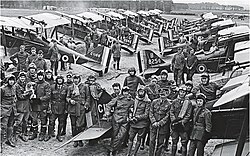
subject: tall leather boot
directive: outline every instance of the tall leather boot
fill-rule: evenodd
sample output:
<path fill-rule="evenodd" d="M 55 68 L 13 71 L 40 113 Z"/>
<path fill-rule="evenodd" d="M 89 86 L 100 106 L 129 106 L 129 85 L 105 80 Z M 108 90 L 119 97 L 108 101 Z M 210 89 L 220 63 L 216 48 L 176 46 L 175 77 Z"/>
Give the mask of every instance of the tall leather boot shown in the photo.
<path fill-rule="evenodd" d="M 41 130 L 39 134 L 39 138 L 38 139 L 39 141 L 43 141 L 45 139 L 46 129 L 47 129 L 46 125 L 42 125 Z"/>
<path fill-rule="evenodd" d="M 63 123 L 61 126 L 59 123 L 58 128 L 58 132 L 56 137 L 59 142 L 62 142 L 63 140 L 61 136 L 62 135 L 62 131 L 64 126 Z"/>
<path fill-rule="evenodd" d="M 52 136 L 52 133 L 54 133 L 54 127 L 49 125 L 48 128 L 48 134 L 45 136 L 44 141 L 46 142 L 50 140 Z"/>
<path fill-rule="evenodd" d="M 182 156 L 186 156 L 187 154 L 187 145 L 185 144 L 183 144 L 181 148 L 182 150 Z"/>
<path fill-rule="evenodd" d="M 140 142 L 137 141 L 134 149 L 133 156 L 136 156 L 138 151 L 140 147 Z"/>
<path fill-rule="evenodd" d="M 32 125 L 30 130 L 32 134 L 31 135 L 29 138 L 29 140 L 35 140 L 33 139 L 37 138 L 38 130 L 38 125 Z"/>
<path fill-rule="evenodd" d="M 177 149 L 177 145 L 173 145 L 171 151 L 171 156 L 175 156 L 176 154 Z"/>
<path fill-rule="evenodd" d="M 27 136 L 24 134 L 28 131 L 27 130 L 26 124 L 23 124 L 22 127 L 21 134 L 18 135 L 21 140 L 25 142 L 29 141 L 28 140 Z"/>
<path fill-rule="evenodd" d="M 10 146 L 13 147 L 15 147 L 15 145 L 13 141 L 12 142 L 13 128 L 12 127 L 8 127 L 7 130 L 7 139 L 5 143 Z"/>
<path fill-rule="evenodd" d="M 77 131 L 76 126 L 72 126 L 72 133 L 73 137 L 77 135 Z M 74 141 L 73 146 L 73 147 L 77 147 L 78 145 L 78 141 Z"/>
<path fill-rule="evenodd" d="M 128 147 L 127 156 L 130 156 L 132 151 L 133 143 L 134 142 L 130 141 L 128 143 Z"/>
<path fill-rule="evenodd" d="M 61 135 L 66 135 L 67 119 L 68 115 L 69 114 L 65 114 L 64 119 L 63 127 Z"/>

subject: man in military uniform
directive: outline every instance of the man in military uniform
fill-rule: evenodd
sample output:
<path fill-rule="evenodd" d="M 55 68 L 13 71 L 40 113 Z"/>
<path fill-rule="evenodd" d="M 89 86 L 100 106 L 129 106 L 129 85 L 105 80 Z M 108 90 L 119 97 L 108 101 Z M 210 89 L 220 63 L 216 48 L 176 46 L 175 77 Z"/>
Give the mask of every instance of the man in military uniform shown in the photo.
<path fill-rule="evenodd" d="M 171 65 L 172 69 L 174 73 L 174 79 L 176 83 L 177 86 L 180 86 L 181 85 L 181 81 L 183 80 L 182 76 L 183 78 L 183 72 L 186 61 L 185 62 L 185 57 L 182 51 L 183 49 L 180 47 L 179 47 L 177 52 L 174 56 L 171 62 L 172 62 Z"/>
<path fill-rule="evenodd" d="M 149 116 L 151 122 L 150 127 L 150 141 L 149 152 L 149 156 L 160 156 L 162 152 L 163 144 L 164 146 L 164 140 L 168 134 L 169 132 L 170 134 L 169 128 L 168 128 L 170 124 L 169 117 L 170 104 L 167 98 L 166 88 L 161 88 L 159 91 L 159 93 L 160 97 L 152 102 L 150 109 Z M 168 140 L 165 140 L 165 142 L 168 142 Z"/>
<path fill-rule="evenodd" d="M 63 127 L 61 135 L 66 135 L 67 120 L 68 116 L 67 107 L 68 103 L 67 102 L 64 116 Z M 67 89 L 71 86 L 73 85 L 73 77 L 72 72 L 68 72 L 66 76 L 66 81 L 65 85 L 67 86 Z"/>
<path fill-rule="evenodd" d="M 99 104 L 97 103 L 102 94 L 102 88 L 100 84 L 96 82 L 96 77 L 92 75 L 89 75 L 86 82 L 85 83 L 87 86 L 89 90 L 89 94 L 87 95 L 90 99 L 90 107 L 88 111 L 91 111 L 92 121 L 93 124 L 95 124 L 100 121 L 100 115 L 98 111 L 97 105 Z"/>
<path fill-rule="evenodd" d="M 53 39 L 52 40 L 51 42 L 54 44 L 49 48 L 48 52 L 50 56 L 51 67 L 49 68 L 53 71 L 54 71 L 55 74 L 53 75 L 57 76 L 58 65 L 59 55 L 59 51 L 57 45 L 57 41 Z"/>
<path fill-rule="evenodd" d="M 86 126 L 85 119 L 85 110 L 89 110 L 90 106 L 90 101 L 89 90 L 87 86 L 83 83 L 82 84 L 80 76 L 76 75 L 73 78 L 73 85 L 68 88 L 67 97 L 68 106 L 67 107 L 68 110 L 67 110 L 70 115 L 72 132 L 72 135 L 75 136 L 79 133 L 84 130 Z M 79 146 L 81 147 L 83 146 L 83 142 L 81 141 L 75 141 L 73 145 L 75 147 Z"/>
<path fill-rule="evenodd" d="M 194 87 L 193 93 L 194 91 L 195 95 L 197 92 L 203 93 L 205 95 L 208 102 L 206 103 L 206 107 L 209 109 L 211 109 L 216 99 L 216 95 L 217 91 L 223 86 L 221 86 L 214 82 L 210 82 L 210 77 L 208 73 L 203 73 L 201 76 L 201 82 L 198 86 Z"/>
<path fill-rule="evenodd" d="M 27 66 L 26 61 L 29 56 L 29 55 L 25 50 L 25 45 L 21 45 L 20 47 L 20 51 L 15 53 L 15 54 L 10 57 L 10 60 L 14 63 L 12 64 L 17 65 L 17 71 L 27 71 Z M 15 58 L 18 60 L 18 63 L 16 63 Z"/>
<path fill-rule="evenodd" d="M 177 144 L 179 140 L 179 136 L 181 138 L 182 152 L 182 156 L 186 156 L 187 152 L 188 134 L 187 132 L 189 131 L 189 126 L 188 124 L 191 116 L 192 106 L 192 105 L 189 99 L 185 97 L 187 89 L 186 89 L 185 85 L 183 85 L 179 87 L 179 90 L 177 99 L 173 100 L 170 111 L 171 126 L 172 132 L 171 136 L 172 138 L 172 148 L 171 155 L 174 156 L 175 156 L 177 148 Z"/>
<path fill-rule="evenodd" d="M 12 75 L 6 78 L 6 82 L 7 84 L 1 87 L 1 149 L 2 147 L 2 143 L 4 142 L 8 145 L 12 147 L 15 147 L 15 145 L 13 141 L 12 142 L 13 127 L 14 121 L 14 117 L 16 113 L 16 96 L 14 84 L 15 84 L 15 77 Z"/>
<path fill-rule="evenodd" d="M 149 126 L 149 122 L 148 118 L 150 105 L 150 99 L 146 96 L 146 92 L 145 89 L 141 88 L 139 89 L 138 89 L 136 98 L 135 99 L 132 115 L 130 118 L 130 123 L 129 138 L 128 151 L 127 155 L 130 156 L 132 151 L 133 144 L 135 136 L 137 135 L 137 138 L 135 147 L 132 155 L 136 155 L 141 143 L 143 137 L 147 127 Z"/>
<path fill-rule="evenodd" d="M 36 48 L 34 47 L 32 47 L 31 50 L 31 55 L 28 56 L 27 61 L 26 59 L 27 67 L 28 67 L 30 63 L 31 63 L 35 60 L 36 60 L 38 56 L 37 56 L 36 52 Z"/>
<path fill-rule="evenodd" d="M 43 57 L 43 52 L 44 51 L 40 50 L 39 49 L 38 53 L 37 57 L 38 55 L 37 59 L 36 59 L 32 62 L 35 63 L 35 64 L 37 68 L 37 70 L 41 70 L 46 71 L 47 69 L 47 64 L 44 58 Z"/>
<path fill-rule="evenodd" d="M 86 48 L 86 54 L 88 54 L 91 43 L 91 39 L 90 34 L 89 32 L 85 37 L 84 40 Z"/>
<path fill-rule="evenodd" d="M 113 62 L 114 60 L 113 68 L 119 70 L 120 70 L 120 66 L 121 52 L 121 45 L 118 40 L 115 40 L 115 44 L 113 44 L 111 48 L 111 52 L 113 53 Z"/>
<path fill-rule="evenodd" d="M 93 45 L 93 46 L 95 49 L 98 45 L 100 41 L 100 38 L 97 32 L 97 30 L 95 30 L 92 37 Z"/>
<path fill-rule="evenodd" d="M 21 128 L 21 135 L 18 136 L 25 142 L 29 141 L 28 140 L 27 135 L 27 126 L 28 120 L 30 113 L 30 97 L 32 94 L 32 90 L 28 90 L 27 85 L 26 73 L 20 71 L 17 82 L 15 86 L 16 93 L 17 99 L 16 107 L 17 109 L 17 113 L 16 120 L 14 126 L 14 128 L 15 134 L 20 126 Z"/>
<path fill-rule="evenodd" d="M 211 131 L 212 126 L 211 117 L 212 114 L 211 113 L 205 106 L 206 101 L 206 97 L 204 94 L 200 93 L 196 94 L 197 108 L 194 110 L 193 125 L 192 131 L 190 137 L 191 143 L 190 141 L 188 156 L 194 156 L 196 150 L 197 148 L 197 155 L 199 156 L 203 156 L 204 154 L 204 148 L 209 138 L 209 134 Z"/>
<path fill-rule="evenodd" d="M 130 94 L 129 93 L 129 89 L 127 86 L 122 88 L 122 93 L 120 94 L 115 98 L 110 101 L 107 105 L 105 111 L 104 118 L 107 118 L 111 116 L 112 115 L 112 121 L 113 132 L 111 140 L 111 151 L 112 155 L 117 155 L 118 150 L 121 148 L 123 142 L 124 142 L 128 128 L 129 111 L 132 106 L 133 106 L 134 102 L 134 101 Z M 113 114 L 111 112 L 112 107 L 115 107 Z"/>
<path fill-rule="evenodd" d="M 64 84 L 64 80 L 63 76 L 58 75 L 56 79 L 56 83 L 52 85 L 51 90 L 51 109 L 52 113 L 49 119 L 48 135 L 45 139 L 45 141 L 47 141 L 51 138 L 54 131 L 55 125 L 55 120 L 58 119 L 58 124 L 57 137 L 56 137 L 59 142 L 62 142 L 61 133 L 62 132 L 64 119 L 66 107 L 66 106 L 67 86 Z"/>
<path fill-rule="evenodd" d="M 48 120 L 47 112 L 49 108 L 49 103 L 51 96 L 51 91 L 50 84 L 44 80 L 44 71 L 41 70 L 37 72 L 37 77 L 36 88 L 35 93 L 36 91 L 36 98 L 31 100 L 33 100 L 32 106 L 32 110 L 31 115 L 33 119 L 32 131 L 33 133 L 29 140 L 31 140 L 35 139 L 37 137 L 38 125 L 38 119 L 40 119 L 41 123 L 41 127 L 38 140 L 41 141 L 43 141 L 45 137 L 47 129 L 47 118 Z"/>
<path fill-rule="evenodd" d="M 128 69 L 129 76 L 128 76 L 125 78 L 123 86 L 128 86 L 130 90 L 129 89 L 129 93 L 133 96 L 131 97 L 135 98 L 136 92 L 139 84 L 141 85 L 145 85 L 144 81 L 139 77 L 135 75 L 136 73 L 136 71 L 134 67 L 131 67 L 133 68 Z"/>
<path fill-rule="evenodd" d="M 176 98 L 177 97 L 177 93 L 174 92 L 174 90 L 176 87 L 174 85 L 174 81 L 172 80 L 168 80 L 168 71 L 166 70 L 162 70 L 160 74 L 160 79 L 157 84 L 161 87 L 159 88 L 167 88 L 167 95 L 168 99 L 172 100 Z M 168 141 L 165 141 L 164 148 L 167 152 L 169 149 L 168 147 L 169 143 Z M 169 140 L 170 134 L 171 133 L 167 133 L 166 138 L 166 140 Z M 170 126 L 169 126 L 165 128 L 168 128 L 168 131 L 170 131 Z"/>

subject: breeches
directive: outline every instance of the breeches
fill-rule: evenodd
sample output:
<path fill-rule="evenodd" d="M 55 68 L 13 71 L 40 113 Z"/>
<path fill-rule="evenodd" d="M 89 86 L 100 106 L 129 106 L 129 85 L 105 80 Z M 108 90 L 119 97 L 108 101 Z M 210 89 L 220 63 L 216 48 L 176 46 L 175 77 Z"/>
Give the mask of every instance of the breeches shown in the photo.
<path fill-rule="evenodd" d="M 119 124 L 117 123 L 113 123 L 113 134 L 111 144 L 111 148 L 112 146 L 113 151 L 117 151 L 121 146 L 125 139 L 127 131 L 128 131 L 128 123 L 121 123 L 123 124 L 119 123 Z"/>
<path fill-rule="evenodd" d="M 41 123 L 42 127 L 43 126 L 47 125 L 48 118 L 47 113 L 46 111 L 41 111 L 39 112 L 31 112 L 31 116 L 33 121 L 33 125 L 38 125 L 38 119 L 40 119 Z"/>
<path fill-rule="evenodd" d="M 164 142 L 164 138 L 165 139 L 167 134 L 161 134 L 150 131 L 150 139 L 149 152 L 149 156 L 153 156 L 155 152 L 155 156 L 160 156 L 161 154 Z M 157 142 L 157 146 L 156 144 Z"/>

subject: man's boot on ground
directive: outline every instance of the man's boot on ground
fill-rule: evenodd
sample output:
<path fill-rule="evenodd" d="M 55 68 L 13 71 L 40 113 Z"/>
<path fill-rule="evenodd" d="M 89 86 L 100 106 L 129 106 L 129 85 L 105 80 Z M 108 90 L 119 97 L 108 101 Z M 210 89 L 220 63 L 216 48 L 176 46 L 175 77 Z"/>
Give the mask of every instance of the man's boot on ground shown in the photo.
<path fill-rule="evenodd" d="M 78 141 L 78 145 L 79 147 L 83 147 L 83 142 L 82 141 Z"/>
<path fill-rule="evenodd" d="M 15 145 L 13 141 L 12 142 L 13 128 L 12 127 L 8 127 L 7 130 L 7 139 L 5 143 L 10 146 L 13 147 L 15 147 Z"/>
<path fill-rule="evenodd" d="M 42 126 L 41 129 L 41 131 L 40 131 L 38 140 L 41 141 L 43 141 L 45 138 L 46 131 L 46 127 L 44 126 Z"/>
<path fill-rule="evenodd" d="M 133 143 L 134 142 L 129 141 L 128 146 L 127 156 L 131 156 L 132 149 Z"/>
<path fill-rule="evenodd" d="M 176 154 L 177 148 L 177 144 L 176 146 L 174 145 L 173 144 L 171 151 L 171 156 L 175 156 Z"/>
<path fill-rule="evenodd" d="M 140 147 L 140 142 L 136 142 L 135 148 L 134 149 L 133 156 L 136 156 L 138 151 Z"/>
<path fill-rule="evenodd" d="M 33 139 L 37 138 L 38 130 L 38 125 L 32 125 L 31 128 L 31 134 L 29 138 L 29 140 L 35 140 Z"/>
<path fill-rule="evenodd" d="M 61 136 L 62 130 L 64 125 L 58 125 L 58 132 L 56 137 L 59 142 L 62 142 L 63 140 Z"/>
<path fill-rule="evenodd" d="M 54 133 L 54 127 L 52 126 L 48 126 L 48 134 L 45 136 L 44 141 L 46 142 L 50 140 L 52 136 L 52 133 Z"/>
<path fill-rule="evenodd" d="M 74 141 L 73 146 L 73 147 L 77 147 L 78 145 L 78 141 Z"/>

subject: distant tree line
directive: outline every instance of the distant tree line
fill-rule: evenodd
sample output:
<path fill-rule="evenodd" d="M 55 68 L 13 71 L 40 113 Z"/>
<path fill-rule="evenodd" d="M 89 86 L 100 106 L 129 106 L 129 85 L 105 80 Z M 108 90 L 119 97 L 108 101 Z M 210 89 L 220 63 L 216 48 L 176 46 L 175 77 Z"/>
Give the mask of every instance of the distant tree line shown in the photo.
<path fill-rule="evenodd" d="M 125 9 L 137 11 L 138 10 L 144 10 L 159 9 L 164 11 L 165 12 L 170 12 L 173 4 L 172 0 L 157 0 L 153 1 L 141 0 L 132 1 L 132 0 L 128 1 L 114 0 L 105 0 L 85 1 L 56 1 L 27 1 L 23 0 L 12 1 L 2 0 L 1 3 L 1 7 L 6 8 L 15 8 L 36 9 L 43 9 L 43 6 L 55 6 L 59 8 L 72 8 L 72 9 L 81 7 L 84 8 L 94 8 L 92 7 L 99 8 L 110 8 Z"/>

